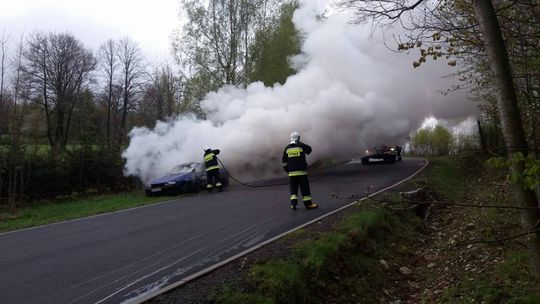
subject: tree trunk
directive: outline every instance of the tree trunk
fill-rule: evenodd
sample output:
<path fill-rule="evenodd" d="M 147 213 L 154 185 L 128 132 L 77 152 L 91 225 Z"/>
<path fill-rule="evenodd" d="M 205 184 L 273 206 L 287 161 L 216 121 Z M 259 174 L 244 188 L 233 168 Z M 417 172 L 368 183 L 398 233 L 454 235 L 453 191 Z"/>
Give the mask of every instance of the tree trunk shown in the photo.
<path fill-rule="evenodd" d="M 124 84 L 123 103 L 122 114 L 121 123 L 120 127 L 122 131 L 122 133 L 125 133 L 125 126 L 127 117 L 128 103 L 129 102 L 128 97 L 129 99 L 128 92 L 128 88 L 129 84 L 128 79 L 128 72 L 124 73 Z M 126 71 L 128 71 L 129 71 L 129 66 L 130 65 L 126 66 Z"/>
<path fill-rule="evenodd" d="M 8 120 L 3 117 L 7 117 L 7 115 L 4 116 L 4 84 L 5 62 L 5 42 L 2 36 L 2 41 L 0 41 L 1 46 L 0 47 L 1 54 L 0 67 L 0 121 L 0 143 L 2 136 L 3 126 L 2 122 Z"/>
<path fill-rule="evenodd" d="M 489 154 L 488 153 L 487 145 L 486 140 L 480 120 L 477 120 L 478 130 L 479 134 L 480 144 L 482 150 L 485 155 Z"/>
<path fill-rule="evenodd" d="M 61 103 L 61 106 L 57 105 L 56 121 L 55 134 L 54 140 L 55 148 L 54 146 L 55 153 L 60 151 L 63 146 L 62 147 L 64 140 L 64 128 L 65 114 L 65 110 L 63 107 L 63 103 Z"/>
<path fill-rule="evenodd" d="M 474 0 L 473 5 L 481 30 L 484 41 L 484 45 L 490 62 L 490 67 L 494 77 L 494 83 L 497 90 L 496 94 L 503 135 L 505 139 L 509 158 L 520 152 L 526 156 L 528 152 L 525 136 L 520 116 L 514 84 L 507 50 L 492 2 L 484 0 Z M 540 232 L 529 234 L 527 241 L 531 262 L 537 282 L 540 282 Z M 522 182 L 517 182 L 514 189 L 517 201 L 525 207 L 539 207 L 534 191 L 524 189 Z M 526 230 L 531 231 L 540 227 L 539 222 L 540 218 L 538 210 L 522 210 L 522 224 Z M 523 161 L 511 165 L 510 172 L 516 176 L 522 176 L 525 167 Z"/>
<path fill-rule="evenodd" d="M 110 135 L 111 116 L 112 96 L 112 84 L 113 86 L 112 80 L 113 82 L 112 76 L 112 72 L 109 78 L 108 101 L 107 99 L 107 120 L 106 129 L 107 135 L 106 133 L 107 139 L 107 145 L 109 148 L 111 144 Z"/>

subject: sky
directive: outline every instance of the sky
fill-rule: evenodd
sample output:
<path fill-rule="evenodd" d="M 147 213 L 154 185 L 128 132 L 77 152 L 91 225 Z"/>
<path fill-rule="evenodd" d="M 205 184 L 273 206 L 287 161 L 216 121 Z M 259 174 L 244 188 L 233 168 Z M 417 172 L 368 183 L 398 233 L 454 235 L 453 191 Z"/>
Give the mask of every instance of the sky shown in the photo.
<path fill-rule="evenodd" d="M 166 56 L 170 49 L 170 35 L 174 29 L 180 26 L 179 14 L 180 0 L 160 0 L 152 1 L 130 0 L 0 0 L 0 31 L 5 28 L 6 33 L 16 38 L 22 33 L 30 33 L 36 30 L 63 32 L 71 32 L 88 47 L 95 49 L 103 42 L 110 38 L 116 39 L 128 36 L 138 43 L 147 56 Z"/>

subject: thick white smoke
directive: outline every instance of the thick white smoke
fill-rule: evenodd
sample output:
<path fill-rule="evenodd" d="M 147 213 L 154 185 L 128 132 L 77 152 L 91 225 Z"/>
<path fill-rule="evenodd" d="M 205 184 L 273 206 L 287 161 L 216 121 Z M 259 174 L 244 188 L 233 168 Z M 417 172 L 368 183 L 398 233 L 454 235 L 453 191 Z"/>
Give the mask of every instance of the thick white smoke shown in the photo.
<path fill-rule="evenodd" d="M 437 91 L 450 87 L 449 81 L 440 77 L 450 72 L 444 62 L 427 63 L 417 70 L 412 68 L 413 57 L 392 52 L 385 47 L 381 38 L 370 37 L 370 27 L 349 25 L 349 17 L 339 13 L 320 20 L 317 16 L 327 1 L 304 0 L 294 15 L 294 24 L 306 35 L 301 54 L 292 60 L 298 72 L 287 80 L 285 84 L 266 87 L 260 82 L 251 84 L 246 88 L 226 87 L 207 95 L 201 104 L 209 114 L 206 120 L 199 120 L 192 116 L 184 116 L 169 122 L 159 122 L 154 129 L 134 128 L 130 134 L 130 146 L 122 153 L 126 160 L 125 174 L 139 176 L 144 181 L 164 175 L 181 162 L 202 161 L 203 146 L 221 149 L 220 157 L 230 170 L 245 174 L 243 179 L 272 176 L 280 171 L 282 153 L 292 131 L 299 131 L 303 140 L 314 148 L 309 158 L 310 163 L 323 158 L 345 159 L 371 145 L 383 143 L 392 144 L 401 143 L 411 130 L 417 128 L 425 117 L 433 115 L 439 118 L 456 119 L 469 116 L 474 107 L 466 102 L 463 94 L 442 95 Z"/>

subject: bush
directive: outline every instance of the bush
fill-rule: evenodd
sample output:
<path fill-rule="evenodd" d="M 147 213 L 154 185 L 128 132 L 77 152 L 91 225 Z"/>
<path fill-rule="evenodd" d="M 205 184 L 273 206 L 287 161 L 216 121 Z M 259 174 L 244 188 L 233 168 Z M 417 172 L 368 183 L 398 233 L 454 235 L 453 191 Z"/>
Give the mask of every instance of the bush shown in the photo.
<path fill-rule="evenodd" d="M 55 157 L 47 154 L 29 151 L 21 152 L 15 157 L 8 151 L 0 150 L 0 181 L 0 202 L 7 202 L 8 196 L 17 197 L 19 202 L 23 200 L 50 199 L 69 196 L 76 196 L 85 194 L 127 190 L 137 186 L 137 181 L 123 176 L 123 161 L 118 153 L 94 146 L 83 146 L 74 148 Z M 13 184 L 17 190 L 13 194 Z M 18 178 L 13 178 L 14 172 Z"/>

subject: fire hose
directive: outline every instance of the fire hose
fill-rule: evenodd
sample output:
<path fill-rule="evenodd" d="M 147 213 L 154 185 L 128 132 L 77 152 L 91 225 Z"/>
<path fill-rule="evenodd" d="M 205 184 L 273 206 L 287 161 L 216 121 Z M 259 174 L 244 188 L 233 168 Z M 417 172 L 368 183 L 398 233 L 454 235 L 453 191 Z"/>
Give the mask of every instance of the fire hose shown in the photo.
<path fill-rule="evenodd" d="M 245 186 L 245 187 L 258 188 L 269 187 L 280 186 L 289 185 L 289 182 L 275 183 L 270 184 L 254 185 L 243 182 L 242 182 L 237 179 L 228 171 L 226 167 L 220 159 L 216 156 L 217 159 L 220 164 L 229 177 L 239 184 Z M 330 171 L 328 171 L 320 176 L 320 177 L 313 179 L 310 180 L 312 181 L 318 181 L 322 179 L 327 176 Z M 340 163 L 338 163 L 330 165 L 322 169 L 332 168 L 335 168 Z"/>

